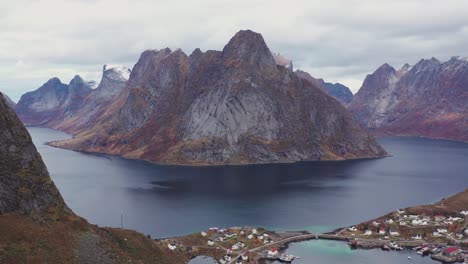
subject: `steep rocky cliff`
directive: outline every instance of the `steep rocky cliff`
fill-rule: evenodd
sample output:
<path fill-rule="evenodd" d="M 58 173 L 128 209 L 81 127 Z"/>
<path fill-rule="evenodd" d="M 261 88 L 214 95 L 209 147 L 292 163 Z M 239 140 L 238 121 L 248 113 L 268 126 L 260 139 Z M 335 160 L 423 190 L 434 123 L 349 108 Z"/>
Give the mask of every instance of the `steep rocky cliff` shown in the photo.
<path fill-rule="evenodd" d="M 35 216 L 40 218 L 51 216 L 48 214 L 60 214 L 69 211 L 54 184 L 49 177 L 47 170 L 35 148 L 27 131 L 21 123 L 14 112 L 8 105 L 4 97 L 0 94 L 0 186 L 0 214 L 11 213 L 16 213 Z"/>
<path fill-rule="evenodd" d="M 16 103 L 10 98 L 5 94 L 0 92 L 2 94 L 3 94 L 4 97 L 6 101 L 11 108 L 15 108 L 16 107 Z"/>
<path fill-rule="evenodd" d="M 385 152 L 367 132 L 354 122 L 348 112 L 337 102 L 312 83 L 297 77 L 295 73 L 276 63 L 274 58 L 260 34 L 248 30 L 238 32 L 221 51 L 211 51 L 203 52 L 197 49 L 189 56 L 180 50 L 173 51 L 169 49 L 145 51 L 132 71 L 125 90 L 93 125 L 77 134 L 74 139 L 63 142 L 54 142 L 53 145 L 77 150 L 117 154 L 132 158 L 144 159 L 162 163 L 193 164 L 234 164 L 299 161 L 304 160 L 330 160 L 385 156 Z"/>
<path fill-rule="evenodd" d="M 378 134 L 395 135 L 407 135 L 468 141 L 468 60 L 453 56 L 448 62 L 441 62 L 434 58 L 421 60 L 411 68 L 407 63 L 400 70 L 396 70 L 388 64 L 384 64 L 373 73 L 367 76 L 361 88 L 348 108 L 359 122 L 372 129 Z"/>
<path fill-rule="evenodd" d="M 185 263 L 197 252 L 170 252 L 164 242 L 152 240 L 141 234 L 129 230 L 109 228 L 100 228 L 90 224 L 85 220 L 77 216 L 68 208 L 48 174 L 47 170 L 27 131 L 14 112 L 9 106 L 1 93 L 0 95 L 0 263 L 5 264 L 29 263 L 34 264 L 46 263 L 51 264 L 76 263 L 81 264 L 146 263 L 158 264 Z"/>
<path fill-rule="evenodd" d="M 97 88 L 93 90 L 82 100 L 76 100 L 80 105 L 79 109 L 72 115 L 68 116 L 65 118 L 59 118 L 53 122 L 49 123 L 48 127 L 64 131 L 70 133 L 75 134 L 80 131 L 86 130 L 96 124 L 95 121 L 100 120 L 100 118 L 123 90 L 129 78 L 130 73 L 130 69 L 117 65 L 103 65 L 103 71 L 102 78 Z"/>
<path fill-rule="evenodd" d="M 323 90 L 329 95 L 333 97 L 345 105 L 349 104 L 352 100 L 353 99 L 353 95 L 350 89 L 347 87 L 339 83 L 332 83 L 326 82 L 322 79 L 317 79 L 313 77 L 308 73 L 300 70 L 296 70 L 295 72 L 297 76 L 301 78 L 309 81 L 315 84 Z"/>

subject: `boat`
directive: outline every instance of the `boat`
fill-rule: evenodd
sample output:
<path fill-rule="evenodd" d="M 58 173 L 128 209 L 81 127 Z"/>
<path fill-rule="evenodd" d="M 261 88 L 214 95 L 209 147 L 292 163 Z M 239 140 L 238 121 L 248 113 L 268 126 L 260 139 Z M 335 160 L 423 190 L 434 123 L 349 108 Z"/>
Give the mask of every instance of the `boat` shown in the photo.
<path fill-rule="evenodd" d="M 281 254 L 279 258 L 280 261 L 289 263 L 293 261 L 293 260 L 297 258 L 296 256 L 292 255 L 285 254 Z"/>
<path fill-rule="evenodd" d="M 387 251 L 391 250 L 389 249 L 391 248 L 387 245 L 383 245 L 382 248 L 382 250 Z"/>

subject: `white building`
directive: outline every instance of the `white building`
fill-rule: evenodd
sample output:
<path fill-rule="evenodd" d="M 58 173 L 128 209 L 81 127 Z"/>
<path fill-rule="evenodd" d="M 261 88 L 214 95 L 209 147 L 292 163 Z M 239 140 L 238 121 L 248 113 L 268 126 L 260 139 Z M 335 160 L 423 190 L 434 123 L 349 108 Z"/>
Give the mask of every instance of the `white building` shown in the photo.
<path fill-rule="evenodd" d="M 440 228 L 436 230 L 438 231 L 437 232 L 441 234 L 447 233 L 449 231 L 445 228 Z"/>
<path fill-rule="evenodd" d="M 253 235 L 251 234 L 246 237 L 249 239 L 253 239 Z"/>
<path fill-rule="evenodd" d="M 208 240 L 207 243 L 209 246 L 213 246 L 214 245 L 214 241 L 212 240 Z"/>
<path fill-rule="evenodd" d="M 267 255 L 270 257 L 275 257 L 279 255 L 279 253 L 277 248 L 270 248 L 272 249 L 268 250 Z"/>
<path fill-rule="evenodd" d="M 168 243 L 168 248 L 173 251 L 174 250 L 177 248 L 176 244 L 170 243 L 169 245 Z"/>
<path fill-rule="evenodd" d="M 207 233 L 203 231 L 202 230 L 201 235 L 204 237 L 208 236 L 207 235 Z"/>
<path fill-rule="evenodd" d="M 348 230 L 352 232 L 356 232 L 357 230 L 357 228 L 353 226 L 353 227 L 348 228 Z"/>
<path fill-rule="evenodd" d="M 390 236 L 399 236 L 400 235 L 398 231 L 394 230 L 390 230 L 389 232 Z"/>
<path fill-rule="evenodd" d="M 365 230 L 364 235 L 366 236 L 368 236 L 372 235 L 372 231 L 370 230 Z"/>

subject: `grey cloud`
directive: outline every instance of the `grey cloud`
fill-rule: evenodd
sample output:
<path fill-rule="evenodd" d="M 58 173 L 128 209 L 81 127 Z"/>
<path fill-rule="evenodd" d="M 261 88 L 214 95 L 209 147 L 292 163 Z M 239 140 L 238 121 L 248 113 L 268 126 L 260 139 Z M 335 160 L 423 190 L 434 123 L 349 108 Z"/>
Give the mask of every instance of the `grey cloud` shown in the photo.
<path fill-rule="evenodd" d="M 403 0 L 385 1 L 381 0 L 315 1 L 299 0 L 287 2 L 279 1 L 245 0 L 156 1 L 144 0 L 137 1 L 123 0 L 46 0 L 42 1 L 20 0 L 3 3 L 0 13 L 0 88 L 16 100 L 24 92 L 38 87 L 50 77 L 57 76 L 67 82 L 75 73 L 90 79 L 100 78 L 102 63 L 118 63 L 132 68 L 142 50 L 169 47 L 182 49 L 189 54 L 196 48 L 220 50 L 233 34 L 239 30 L 248 28 L 262 33 L 272 51 L 279 52 L 292 59 L 296 67 L 310 71 L 315 76 L 328 80 L 342 82 L 356 91 L 367 74 L 386 62 L 398 68 L 406 62 L 413 64 L 421 58 L 437 57 L 443 61 L 453 55 L 467 56 L 466 49 L 468 42 L 468 2 L 461 0 L 436 1 L 432 0 Z"/>

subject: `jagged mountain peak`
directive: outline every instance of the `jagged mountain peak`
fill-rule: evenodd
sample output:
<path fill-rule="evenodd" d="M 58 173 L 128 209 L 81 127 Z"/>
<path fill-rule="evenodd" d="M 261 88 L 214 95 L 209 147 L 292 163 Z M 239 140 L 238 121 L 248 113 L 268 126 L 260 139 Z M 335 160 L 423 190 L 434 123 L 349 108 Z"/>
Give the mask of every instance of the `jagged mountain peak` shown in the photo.
<path fill-rule="evenodd" d="M 277 65 L 279 65 L 285 67 L 291 71 L 293 71 L 293 64 L 292 60 L 287 58 L 283 55 L 279 53 L 274 53 L 272 54 Z"/>
<path fill-rule="evenodd" d="M 255 32 L 250 30 L 241 30 L 235 34 L 224 48 L 223 51 L 223 56 L 226 65 L 233 66 L 239 66 L 245 64 L 249 64 L 257 66 L 257 69 L 271 70 L 273 67 L 276 68 L 276 63 L 271 52 L 265 42 L 261 34 Z"/>
<path fill-rule="evenodd" d="M 116 80 L 126 81 L 129 79 L 131 71 L 130 69 L 126 67 L 121 65 L 105 64 L 103 67 L 103 75 L 107 77 L 108 78 Z"/>
<path fill-rule="evenodd" d="M 395 68 L 388 64 L 389 63 L 385 63 L 379 67 L 374 73 L 374 74 L 383 73 L 389 73 L 394 72 L 392 73 L 396 72 Z"/>

